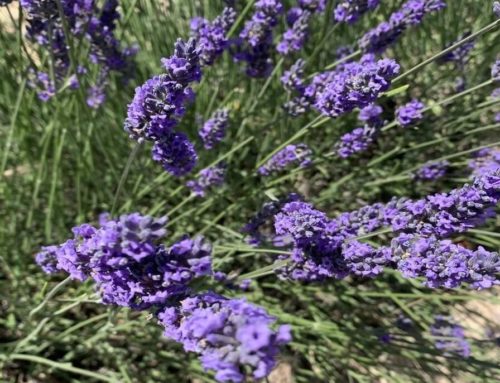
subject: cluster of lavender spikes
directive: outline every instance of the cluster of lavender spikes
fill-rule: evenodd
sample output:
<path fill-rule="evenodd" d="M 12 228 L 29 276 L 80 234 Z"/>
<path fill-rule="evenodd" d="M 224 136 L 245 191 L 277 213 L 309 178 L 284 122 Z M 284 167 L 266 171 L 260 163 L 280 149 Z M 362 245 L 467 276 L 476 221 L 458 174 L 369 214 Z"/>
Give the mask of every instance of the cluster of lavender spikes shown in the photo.
<path fill-rule="evenodd" d="M 291 341 L 290 326 L 284 325 L 275 330 L 270 327 L 276 320 L 263 309 L 241 299 L 229 299 L 209 291 L 196 293 L 189 285 L 197 279 L 197 290 L 200 291 L 200 278 L 213 277 L 211 247 L 202 237 L 190 238 L 186 236 L 169 247 L 158 243 L 167 235 L 165 228 L 166 218 L 155 219 L 135 213 L 112 220 L 106 215 L 101 216 L 99 228 L 86 224 L 73 228 L 74 237 L 61 245 L 44 247 L 36 256 L 36 261 L 46 273 L 67 272 L 73 279 L 84 280 L 90 277 L 95 283 L 103 303 L 128 307 L 138 310 L 152 310 L 165 328 L 165 336 L 183 344 L 185 350 L 199 354 L 202 365 L 207 369 L 214 370 L 218 381 L 242 382 L 249 370 L 256 379 L 265 378 L 274 367 L 280 346 Z"/>
<path fill-rule="evenodd" d="M 69 39 L 75 39 L 86 38 L 90 44 L 89 58 L 91 63 L 96 64 L 99 69 L 96 83 L 88 88 L 87 105 L 92 108 L 97 108 L 105 101 L 105 89 L 110 72 L 119 72 L 123 74 L 126 81 L 132 74 L 133 66 L 130 58 L 136 53 L 136 48 L 128 48 L 122 49 L 119 42 L 114 34 L 116 23 L 120 16 L 117 10 L 118 0 L 106 0 L 101 9 L 95 0 L 63 0 L 59 2 L 55 0 L 21 0 L 20 5 L 27 14 L 27 37 L 33 43 L 39 45 L 49 51 L 52 69 L 51 73 L 39 72 L 32 68 L 30 86 L 37 89 L 39 98 L 43 101 L 47 101 L 56 94 L 58 90 L 67 85 L 73 90 L 80 86 L 81 78 L 90 70 L 72 63 Z M 66 32 L 72 35 L 67 37 Z"/>
<path fill-rule="evenodd" d="M 299 144 L 295 145 L 291 144 L 281 150 L 274 155 L 264 164 L 258 169 L 258 173 L 263 176 L 268 176 L 273 173 L 279 172 L 286 168 L 292 164 L 295 164 L 302 168 L 308 167 L 311 163 L 311 150 L 304 144 Z"/>
<path fill-rule="evenodd" d="M 489 174 L 475 180 L 472 185 L 465 185 L 446 194 L 435 194 L 421 200 L 413 201 L 404 199 L 391 201 L 388 205 L 378 204 L 365 207 L 359 211 L 344 214 L 333 220 L 303 201 L 286 203 L 275 216 L 275 230 L 277 235 L 288 236 L 293 240 L 293 253 L 288 264 L 278 271 L 283 278 L 314 281 L 329 278 L 343 278 L 349 274 L 367 277 L 372 277 L 381 273 L 384 267 L 392 267 L 408 278 L 423 277 L 428 287 L 457 287 L 465 283 L 476 289 L 488 288 L 500 282 L 497 275 L 500 271 L 500 254 L 486 251 L 482 248 L 472 251 L 442 239 L 482 224 L 494 214 L 494 209 L 500 198 L 500 175 Z M 357 240 L 357 236 L 372 232 L 382 227 L 390 227 L 397 236 L 390 245 L 377 248 Z"/>
<path fill-rule="evenodd" d="M 334 11 L 334 19 L 339 22 L 345 22 L 350 24 L 354 24 L 361 16 L 367 12 L 375 9 L 379 4 L 380 0 L 342 0 L 337 6 Z"/>
<path fill-rule="evenodd" d="M 246 74 L 251 77 L 267 77 L 270 73 L 272 69 L 272 63 L 271 54 L 273 43 L 273 29 L 278 25 L 278 17 L 283 11 L 283 6 L 279 0 L 258 0 L 254 5 L 254 13 L 251 20 L 247 21 L 233 49 L 233 56 L 236 61 L 246 62 Z"/>
<path fill-rule="evenodd" d="M 281 40 L 278 44 L 276 48 L 279 53 L 283 55 L 287 55 L 300 50 L 303 46 L 308 35 L 309 23 L 313 13 L 320 13 L 324 12 L 326 5 L 325 0 L 311 0 L 309 1 L 298 1 L 298 6 L 292 8 L 288 11 L 286 19 L 289 28 L 285 32 Z"/>
<path fill-rule="evenodd" d="M 361 49 L 366 52 L 381 54 L 391 45 L 396 42 L 406 29 L 421 23 L 426 14 L 437 11 L 446 7 L 446 3 L 442 0 L 407 0 L 398 11 L 391 14 L 389 21 L 385 21 L 381 23 L 373 29 L 366 33 L 358 42 Z"/>
<path fill-rule="evenodd" d="M 391 81 L 399 72 L 400 67 L 394 60 L 388 59 L 376 60 L 374 55 L 369 54 L 364 56 L 357 62 L 348 62 L 331 71 L 318 74 L 314 77 L 309 85 L 305 86 L 301 78 L 302 65 L 298 63 L 288 72 L 283 76 L 282 81 L 293 78 L 295 86 L 295 90 L 299 95 L 284 105 L 287 112 L 294 116 L 304 113 L 311 105 L 324 115 L 334 118 L 347 113 L 356 108 L 363 108 L 375 102 L 379 95 L 390 87 Z"/>
<path fill-rule="evenodd" d="M 132 139 L 136 140 L 140 143 L 146 140 L 154 142 L 153 152 L 153 159 L 161 163 L 165 170 L 176 176 L 181 176 L 191 171 L 196 164 L 197 156 L 193 145 L 183 133 L 176 133 L 174 129 L 185 112 L 187 104 L 193 100 L 195 96 L 190 84 L 201 79 L 200 58 L 200 51 L 194 39 L 190 39 L 186 44 L 179 39 L 175 44 L 174 56 L 162 60 L 166 73 L 154 77 L 148 80 L 141 86 L 136 88 L 134 98 L 129 105 L 124 127 Z"/>

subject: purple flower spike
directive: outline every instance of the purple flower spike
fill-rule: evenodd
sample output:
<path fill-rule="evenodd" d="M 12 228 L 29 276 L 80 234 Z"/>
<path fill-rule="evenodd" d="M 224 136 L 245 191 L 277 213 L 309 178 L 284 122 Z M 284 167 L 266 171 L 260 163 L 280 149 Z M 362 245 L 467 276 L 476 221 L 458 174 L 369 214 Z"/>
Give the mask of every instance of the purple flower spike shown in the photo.
<path fill-rule="evenodd" d="M 362 108 L 372 103 L 378 98 L 379 94 L 385 91 L 390 87 L 391 79 L 395 77 L 399 71 L 399 66 L 394 60 L 384 59 L 377 61 L 371 56 L 365 56 L 358 62 L 345 64 L 341 69 L 331 73 L 331 75 L 323 74 L 324 81 L 321 81 L 319 75 L 316 79 L 316 89 L 313 89 L 315 81 L 313 79 L 313 84 L 306 89 L 306 93 L 314 94 L 315 101 L 314 105 L 322 114 L 332 117 L 336 117 L 351 111 L 356 107 Z"/>
<path fill-rule="evenodd" d="M 445 176 L 449 166 L 449 161 L 440 161 L 438 162 L 432 162 L 425 164 L 419 169 L 413 175 L 415 179 L 425 181 L 431 181 L 436 180 Z"/>
<path fill-rule="evenodd" d="M 500 81 L 500 59 L 497 59 L 493 65 L 492 64 L 491 73 L 492 78 L 498 81 Z"/>
<path fill-rule="evenodd" d="M 403 4 L 401 8 L 390 16 L 389 21 L 385 21 L 381 23 L 373 29 L 367 32 L 359 41 L 359 46 L 366 52 L 381 54 L 391 45 L 395 43 L 407 28 L 420 24 L 426 14 L 434 12 L 446 7 L 446 3 L 441 0 L 408 0 Z"/>
<path fill-rule="evenodd" d="M 153 160 L 161 163 L 165 170 L 175 176 L 180 177 L 190 172 L 195 167 L 198 158 L 194 146 L 183 133 L 172 133 L 174 132 L 164 135 L 160 140 L 155 142 L 152 151 L 152 156 Z"/>
<path fill-rule="evenodd" d="M 489 252 L 481 247 L 474 251 L 455 244 L 448 240 L 438 240 L 435 236 L 423 237 L 412 234 L 403 234 L 393 240 L 391 245 L 394 261 L 398 270 L 407 278 L 416 278 L 421 277 L 425 280 L 424 284 L 431 288 L 456 288 L 468 283 L 473 289 L 482 289 L 489 288 L 500 283 L 497 276 L 500 271 L 500 257 L 498 253 Z"/>
<path fill-rule="evenodd" d="M 474 159 L 469 162 L 469 166 L 472 170 L 472 177 L 480 177 L 500 171 L 500 148 L 494 147 L 492 148 L 487 148 L 480 151 L 475 154 Z"/>
<path fill-rule="evenodd" d="M 185 350 L 198 353 L 203 367 L 215 371 L 215 380 L 222 382 L 241 382 L 245 380 L 246 371 L 250 371 L 254 379 L 261 379 L 267 376 L 275 365 L 279 347 L 291 341 L 290 327 L 286 325 L 279 326 L 276 330 L 271 329 L 271 325 L 275 322 L 275 318 L 269 315 L 265 310 L 242 299 L 229 299 L 210 292 L 204 294 L 192 296 L 182 301 L 180 307 L 167 307 L 158 313 L 158 318 L 165 329 L 165 336 L 183 344 Z"/>
<path fill-rule="evenodd" d="M 409 233 L 416 233 L 427 236 L 434 235 L 440 238 L 447 237 L 456 233 L 460 233 L 484 223 L 486 219 L 494 215 L 494 209 L 500 198 L 500 176 L 496 172 L 475 179 L 472 185 L 465 184 L 462 188 L 455 189 L 448 193 L 430 195 L 424 199 L 416 201 L 406 201 L 398 206 L 399 212 L 392 220 L 391 224 L 394 231 L 403 231 Z"/>
<path fill-rule="evenodd" d="M 125 129 L 130 135 L 134 139 L 140 142 L 144 140 L 154 140 L 159 139 L 169 134 L 178 123 L 179 118 L 183 116 L 185 112 L 185 104 L 193 99 L 194 95 L 190 88 L 179 87 L 177 82 L 171 80 L 168 75 L 159 75 L 148 80 L 141 86 L 136 88 L 134 97 L 128 108 L 127 118 L 125 122 Z"/>
<path fill-rule="evenodd" d="M 342 0 L 337 6 L 334 11 L 334 19 L 339 22 L 345 22 L 351 24 L 355 23 L 359 18 L 361 16 L 365 13 L 376 8 L 379 4 L 379 0 Z"/>
<path fill-rule="evenodd" d="M 259 175 L 267 176 L 275 172 L 279 172 L 287 167 L 291 164 L 295 164 L 302 168 L 309 166 L 311 163 L 311 150 L 304 144 L 299 144 L 297 145 L 289 145 L 274 155 L 263 165 L 258 170 Z"/>
<path fill-rule="evenodd" d="M 290 92 L 295 91 L 301 92 L 305 89 L 304 82 L 304 71 L 303 69 L 305 65 L 305 60 L 299 59 L 291 66 L 289 70 L 285 71 L 283 75 L 280 79 L 285 89 Z"/>
<path fill-rule="evenodd" d="M 229 30 L 234 23 L 236 18 L 236 13 L 233 8 L 226 7 L 221 14 L 211 22 L 205 19 L 198 17 L 191 20 L 191 34 L 198 42 L 200 49 L 200 59 L 202 64 L 207 66 L 212 65 L 219 56 L 228 48 L 229 44 L 228 40 L 226 36 Z"/>
<path fill-rule="evenodd" d="M 414 125 L 418 123 L 422 120 L 423 116 L 423 112 L 425 105 L 421 102 L 417 100 L 412 100 L 412 101 L 396 109 L 396 118 L 399 124 L 403 127 L 408 127 Z"/>
<path fill-rule="evenodd" d="M 44 75 L 43 71 L 34 76 L 39 78 L 28 82 L 29 86 L 37 90 L 40 101 L 47 101 L 56 94 L 58 90 L 66 86 L 65 82 L 69 77 L 70 83 L 69 89 L 78 89 L 77 73 L 81 76 L 87 74 L 80 67 L 72 68 L 70 61 L 70 55 L 65 28 L 72 38 L 88 40 L 89 48 L 88 61 L 99 66 L 99 80 L 87 91 L 90 95 L 88 103 L 89 107 L 96 108 L 103 102 L 104 89 L 107 84 L 107 78 L 112 71 L 121 73 L 126 81 L 131 76 L 134 68 L 131 58 L 135 55 L 136 50 L 132 48 L 122 48 L 120 42 L 115 35 L 116 24 L 120 16 L 117 10 L 118 0 L 108 0 L 101 2 L 81 0 L 75 1 L 61 1 L 62 16 L 56 1 L 42 0 L 21 0 L 20 5 L 26 13 L 26 34 L 31 43 L 38 45 L 50 51 L 53 58 L 51 78 L 50 83 L 39 77 Z M 11 2 L 3 0 L 0 5 L 4 5 Z"/>
<path fill-rule="evenodd" d="M 465 65 L 467 62 L 469 53 L 475 46 L 475 41 L 471 40 L 441 57 L 438 61 L 441 63 L 453 62 L 459 69 L 463 70 Z M 460 35 L 457 40 L 445 46 L 448 47 L 465 38 L 469 36 L 472 33 L 469 31 Z"/>
<path fill-rule="evenodd" d="M 438 350 L 443 351 L 444 355 L 458 355 L 467 359 L 471 354 L 470 345 L 465 336 L 463 327 L 453 322 L 452 318 L 439 315 L 435 317 L 435 320 L 430 330 L 432 335 L 436 337 L 435 346 Z"/>
<path fill-rule="evenodd" d="M 493 4 L 493 11 L 494 15 L 498 18 L 500 18 L 500 2 L 496 1 L 494 1 Z"/>
<path fill-rule="evenodd" d="M 374 141 L 377 134 L 377 130 L 367 125 L 367 126 L 354 129 L 352 132 L 346 134 L 341 137 L 339 142 L 337 142 L 334 148 L 338 156 L 342 158 L 346 158 L 350 157 L 356 153 L 366 151 L 368 148 Z"/>
<path fill-rule="evenodd" d="M 199 175 L 196 180 L 187 181 L 186 186 L 190 188 L 194 194 L 199 197 L 204 197 L 209 188 L 219 187 L 223 185 L 226 171 L 226 165 L 223 163 L 212 167 L 201 170 Z"/>
<path fill-rule="evenodd" d="M 308 34 L 309 24 L 310 19 L 312 15 L 310 11 L 302 11 L 299 17 L 296 19 L 291 28 L 286 31 L 283 35 L 282 40 L 278 43 L 277 48 L 278 53 L 284 55 L 288 55 L 292 53 L 301 50 Z"/>
<path fill-rule="evenodd" d="M 247 21 L 237 41 L 233 54 L 235 61 L 241 61 L 246 63 L 246 73 L 251 77 L 267 77 L 270 73 L 272 69 L 272 61 L 270 57 L 272 48 L 273 30 L 278 25 L 278 17 L 283 11 L 283 6 L 279 0 L 259 0 L 254 5 L 254 13 L 251 20 Z"/>
<path fill-rule="evenodd" d="M 204 148 L 208 150 L 213 149 L 216 144 L 224 139 L 228 125 L 229 121 L 229 113 L 227 109 L 222 109 L 216 111 L 209 120 L 205 122 L 199 133 L 204 145 Z"/>

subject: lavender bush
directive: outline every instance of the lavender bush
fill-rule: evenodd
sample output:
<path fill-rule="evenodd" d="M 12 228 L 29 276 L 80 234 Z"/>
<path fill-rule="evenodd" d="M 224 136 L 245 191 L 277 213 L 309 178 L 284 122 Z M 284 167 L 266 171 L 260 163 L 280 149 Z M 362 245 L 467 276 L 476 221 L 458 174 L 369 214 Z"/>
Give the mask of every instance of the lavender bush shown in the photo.
<path fill-rule="evenodd" d="M 8 382 L 273 382 L 436 381 L 445 376 L 451 381 L 497 381 L 500 373 L 494 358 L 498 329 L 489 310 L 500 282 L 498 205 L 500 198 L 499 52 L 495 50 L 500 31 L 499 4 L 494 2 L 427 0 L 271 0 L 206 2 L 111 0 L 0 1 L 0 58 L 3 89 L 0 96 L 0 175 L 0 209 L 4 223 L 0 229 L 0 380 Z"/>

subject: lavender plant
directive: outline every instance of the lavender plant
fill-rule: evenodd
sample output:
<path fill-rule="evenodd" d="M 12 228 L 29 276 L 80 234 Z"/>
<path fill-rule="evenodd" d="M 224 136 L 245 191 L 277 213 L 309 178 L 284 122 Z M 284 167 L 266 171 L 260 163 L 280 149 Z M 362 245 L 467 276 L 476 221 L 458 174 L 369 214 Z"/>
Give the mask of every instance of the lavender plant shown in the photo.
<path fill-rule="evenodd" d="M 489 351 L 496 347 L 494 319 L 487 310 L 500 281 L 500 265 L 497 211 L 500 194 L 498 81 L 498 2 L 420 0 L 384 1 L 263 0 L 243 2 L 177 2 L 26 0 L 0 2 L 0 56 L 3 90 L 0 95 L 0 175 L 0 206 L 4 224 L 0 228 L 0 359 L 1 381 L 212 382 L 292 381 L 317 383 L 331 381 L 437 381 L 444 373 L 452 381 L 498 381 L 499 369 Z"/>

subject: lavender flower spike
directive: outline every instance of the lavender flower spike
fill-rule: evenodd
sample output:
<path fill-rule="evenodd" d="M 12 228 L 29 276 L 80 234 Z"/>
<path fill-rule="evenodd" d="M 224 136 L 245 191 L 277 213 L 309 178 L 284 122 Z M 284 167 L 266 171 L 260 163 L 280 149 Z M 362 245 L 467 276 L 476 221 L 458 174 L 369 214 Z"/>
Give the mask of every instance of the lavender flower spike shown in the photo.
<path fill-rule="evenodd" d="M 500 2 L 496 1 L 494 1 L 493 4 L 493 11 L 494 15 L 498 18 L 500 18 Z"/>
<path fill-rule="evenodd" d="M 399 66 L 394 60 L 386 59 L 375 61 L 374 57 L 370 55 L 364 55 L 360 61 L 346 64 L 340 70 L 333 72 L 327 77 L 322 85 L 316 84 L 316 90 L 313 90 L 311 86 L 306 89 L 306 93 L 314 93 L 315 100 L 314 105 L 322 114 L 332 117 L 336 117 L 351 111 L 356 107 L 362 108 L 374 102 L 381 93 L 387 90 L 390 86 L 392 78 L 396 76 L 399 71 Z M 321 82 L 320 77 L 316 80 Z"/>
<path fill-rule="evenodd" d="M 359 41 L 359 46 L 366 52 L 382 54 L 390 45 L 396 42 L 407 28 L 420 24 L 426 14 L 437 11 L 445 7 L 446 3 L 442 0 L 407 0 L 398 11 L 394 12 L 390 17 L 388 21 L 384 21 L 374 28 L 366 33 Z"/>
<path fill-rule="evenodd" d="M 236 13 L 233 8 L 225 7 L 221 15 L 218 16 L 211 22 L 200 17 L 195 18 L 191 20 L 191 34 L 198 42 L 200 49 L 200 60 L 203 65 L 212 65 L 215 61 L 224 51 L 230 45 L 226 36 L 229 30 L 234 23 L 236 18 Z"/>
<path fill-rule="evenodd" d="M 300 167 L 306 167 L 311 164 L 311 150 L 304 144 L 299 144 L 297 145 L 289 145 L 274 155 L 263 165 L 258 170 L 259 175 L 267 176 L 274 172 L 279 172 L 288 166 L 293 163 L 298 165 Z"/>
<path fill-rule="evenodd" d="M 403 234 L 393 240 L 391 244 L 394 261 L 398 270 L 407 278 L 414 278 L 421 277 L 425 279 L 424 285 L 433 288 L 456 288 L 468 283 L 473 289 L 486 289 L 499 284 L 500 260 L 499 254 L 487 251 L 481 247 L 474 251 L 455 244 L 448 240 L 439 240 L 434 236 L 426 237 L 410 234 Z"/>
<path fill-rule="evenodd" d="M 425 181 L 429 181 L 436 180 L 443 177 L 446 173 L 448 169 L 449 165 L 449 161 L 441 161 L 437 162 L 432 162 L 425 164 L 419 169 L 414 173 L 414 179 Z"/>
<path fill-rule="evenodd" d="M 425 105 L 421 102 L 417 100 L 412 100 L 412 101 L 396 109 L 396 118 L 399 124 L 403 127 L 408 127 L 416 124 L 422 120 L 423 116 L 423 112 Z"/>
<path fill-rule="evenodd" d="M 362 15 L 367 12 L 376 8 L 379 4 L 380 0 L 342 0 L 337 6 L 334 11 L 334 19 L 339 22 L 345 22 L 351 24 L 355 23 L 359 18 Z"/>
<path fill-rule="evenodd" d="M 209 188 L 217 187 L 223 185 L 226 171 L 226 164 L 222 163 L 215 166 L 201 170 L 199 175 L 196 180 L 187 181 L 186 186 L 192 190 L 193 194 L 199 197 L 204 197 Z"/>
<path fill-rule="evenodd" d="M 158 318 L 165 329 L 165 336 L 183 344 L 185 350 L 198 353 L 203 367 L 215 371 L 215 379 L 220 382 L 244 382 L 247 371 L 251 372 L 254 379 L 261 379 L 267 376 L 275 365 L 279 347 L 291 341 L 290 326 L 286 325 L 279 326 L 276 331 L 271 329 L 271 325 L 276 319 L 267 314 L 265 310 L 242 299 L 230 299 L 211 292 L 187 298 L 177 307 L 166 307 L 158 313 Z"/>
<path fill-rule="evenodd" d="M 164 168 L 168 172 L 175 176 L 180 177 L 190 172 L 196 165 L 198 158 L 194 146 L 184 134 L 172 132 L 165 135 L 154 144 L 152 151 L 152 156 L 153 160 L 159 162 Z"/>
<path fill-rule="evenodd" d="M 227 109 L 220 109 L 215 112 L 210 119 L 205 122 L 199 133 L 204 145 L 204 148 L 208 150 L 213 149 L 218 142 L 222 141 L 225 136 L 228 125 L 229 119 L 229 113 Z"/>
<path fill-rule="evenodd" d="M 430 330 L 432 335 L 438 338 L 435 342 L 436 348 L 444 352 L 444 355 L 449 355 L 458 354 L 458 355 L 466 358 L 471 355 L 470 345 L 465 336 L 463 327 L 453 322 L 451 318 L 439 315 L 435 317 L 435 320 Z"/>

